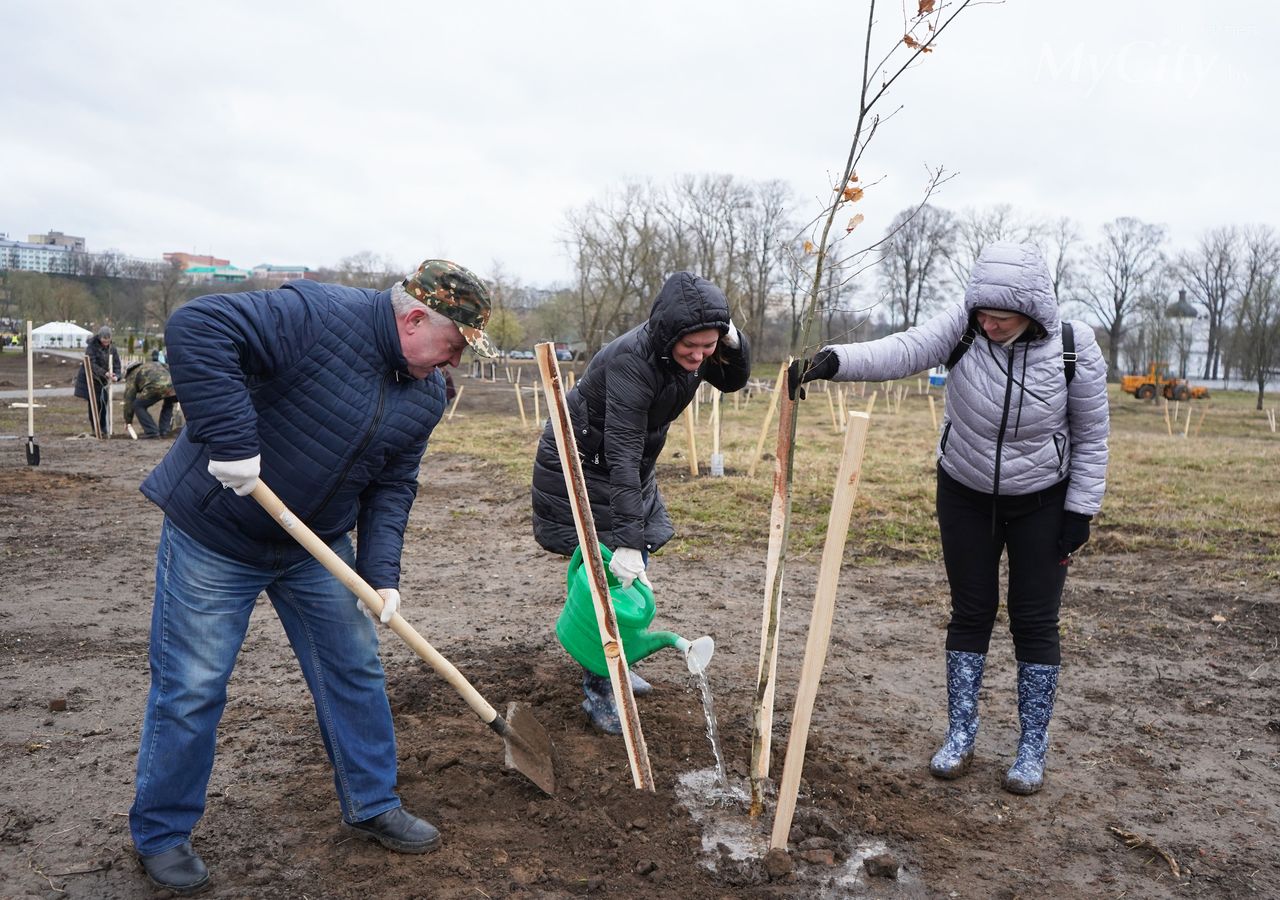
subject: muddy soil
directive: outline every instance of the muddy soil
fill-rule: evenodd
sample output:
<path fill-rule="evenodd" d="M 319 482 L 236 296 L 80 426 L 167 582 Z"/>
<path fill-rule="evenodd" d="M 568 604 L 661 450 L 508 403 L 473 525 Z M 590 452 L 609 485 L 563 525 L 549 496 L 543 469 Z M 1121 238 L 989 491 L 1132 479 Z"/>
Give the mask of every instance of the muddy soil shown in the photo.
<path fill-rule="evenodd" d="M 998 633 L 990 656 L 977 758 L 968 777 L 938 782 L 924 768 L 946 724 L 942 650 L 946 588 L 940 564 L 862 561 L 845 566 L 828 664 L 814 715 L 788 873 L 761 861 L 773 809 L 753 824 L 744 805 L 764 553 L 738 558 L 657 556 L 653 565 L 661 626 L 718 640 L 710 677 L 734 795 L 716 797 L 699 693 L 673 651 L 662 651 L 639 666 L 657 690 L 639 703 L 657 791 L 634 791 L 622 741 L 593 734 L 580 710 L 579 671 L 555 641 L 552 626 L 563 599 L 563 562 L 539 550 L 530 537 L 527 488 L 507 483 L 481 456 L 429 454 L 406 538 L 404 613 L 501 710 L 510 699 L 529 702 L 555 742 L 560 791 L 550 798 L 502 764 L 502 744 L 444 683 L 388 632 L 382 651 L 399 742 L 400 790 L 406 806 L 442 827 L 444 846 L 426 857 L 393 855 L 345 836 L 310 701 L 281 628 L 262 599 L 232 681 L 205 815 L 193 840 L 214 873 L 209 898 L 749 897 L 1280 897 L 1280 596 L 1274 583 L 1211 559 L 1085 555 L 1073 569 L 1064 604 L 1065 660 L 1045 791 L 1017 798 L 999 787 L 1016 742 L 1014 667 L 1008 634 Z M 139 725 L 147 684 L 147 638 L 159 514 L 136 489 L 167 443 L 84 440 L 80 401 L 53 398 L 42 415 L 40 467 L 25 464 L 25 411 L 4 408 L 0 429 L 0 568 L 8 587 L 0 601 L 0 898 L 129 898 L 153 896 L 131 852 L 127 826 Z M 775 725 L 775 776 L 779 778 L 816 571 L 811 558 L 790 566 Z M 509 391 L 462 377 L 470 410 L 508 401 Z M 0 382 L 26 384 L 17 355 L 4 354 Z M 59 384 L 68 367 L 46 361 L 36 383 Z M 1130 848 L 1115 829 L 1145 838 L 1149 845 Z"/>

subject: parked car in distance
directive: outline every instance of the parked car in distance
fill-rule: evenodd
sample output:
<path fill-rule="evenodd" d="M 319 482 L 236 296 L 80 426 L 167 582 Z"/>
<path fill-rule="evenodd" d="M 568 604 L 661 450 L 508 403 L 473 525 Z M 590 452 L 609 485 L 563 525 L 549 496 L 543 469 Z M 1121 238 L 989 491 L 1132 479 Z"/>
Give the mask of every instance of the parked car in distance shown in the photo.
<path fill-rule="evenodd" d="M 573 355 L 572 351 L 565 349 L 558 349 L 556 352 L 556 358 L 560 361 L 573 361 Z"/>
<path fill-rule="evenodd" d="M 507 355 L 509 359 L 534 359 L 535 356 L 532 350 L 520 350 L 518 349 L 509 351 Z"/>

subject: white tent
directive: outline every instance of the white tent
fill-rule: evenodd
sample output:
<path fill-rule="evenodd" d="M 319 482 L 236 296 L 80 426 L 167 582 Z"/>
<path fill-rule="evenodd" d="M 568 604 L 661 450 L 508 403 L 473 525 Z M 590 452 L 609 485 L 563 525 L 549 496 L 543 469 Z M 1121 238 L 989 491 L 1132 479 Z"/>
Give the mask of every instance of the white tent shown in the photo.
<path fill-rule="evenodd" d="M 32 346 L 37 349 L 60 348 L 72 349 L 85 347 L 87 340 L 95 333 L 72 323 L 66 322 L 51 322 L 32 329 Z"/>

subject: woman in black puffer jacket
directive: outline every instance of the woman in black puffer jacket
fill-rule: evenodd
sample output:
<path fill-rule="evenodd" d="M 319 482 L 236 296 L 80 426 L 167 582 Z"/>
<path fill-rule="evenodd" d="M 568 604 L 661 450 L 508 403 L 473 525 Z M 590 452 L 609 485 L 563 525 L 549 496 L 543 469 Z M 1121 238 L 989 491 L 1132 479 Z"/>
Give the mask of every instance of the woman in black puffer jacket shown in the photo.
<path fill-rule="evenodd" d="M 626 586 L 636 577 L 643 579 L 648 556 L 669 541 L 675 532 L 656 483 L 655 468 L 669 428 L 688 405 L 703 380 L 726 393 L 744 388 L 750 375 L 750 344 L 731 322 L 727 299 L 716 285 L 689 272 L 677 272 L 667 280 L 654 303 L 647 321 L 616 338 L 597 353 L 567 398 L 598 537 L 614 553 L 609 567 Z M 536 541 L 546 549 L 568 557 L 579 544 L 553 432 L 549 422 L 538 445 L 532 479 L 533 530 Z M 585 708 L 596 727 L 608 733 L 621 733 L 608 679 L 584 672 Z M 633 684 L 644 694 L 649 686 L 633 674 Z"/>

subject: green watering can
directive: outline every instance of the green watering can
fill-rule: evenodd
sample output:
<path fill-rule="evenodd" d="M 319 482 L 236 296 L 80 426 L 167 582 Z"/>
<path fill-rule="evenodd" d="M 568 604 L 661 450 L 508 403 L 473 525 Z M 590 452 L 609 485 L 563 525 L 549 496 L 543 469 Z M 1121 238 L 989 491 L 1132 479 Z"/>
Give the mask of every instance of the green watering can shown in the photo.
<path fill-rule="evenodd" d="M 684 653 L 690 673 L 699 674 L 705 670 L 714 650 L 714 641 L 707 635 L 691 642 L 671 631 L 646 631 L 654 617 L 656 609 L 652 589 L 636 578 L 628 588 L 623 588 L 608 566 L 613 553 L 601 544 L 600 551 L 605 564 L 610 595 L 627 661 L 629 666 L 665 647 L 674 647 Z M 571 558 L 567 573 L 567 598 L 556 625 L 556 634 L 563 647 L 585 668 L 600 676 L 608 675 L 595 609 L 591 594 L 588 568 L 583 565 L 582 549 L 579 545 Z"/>

